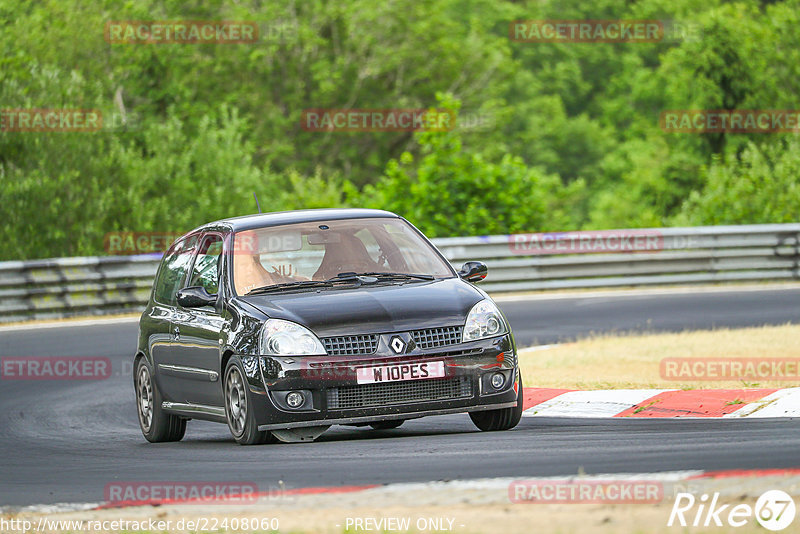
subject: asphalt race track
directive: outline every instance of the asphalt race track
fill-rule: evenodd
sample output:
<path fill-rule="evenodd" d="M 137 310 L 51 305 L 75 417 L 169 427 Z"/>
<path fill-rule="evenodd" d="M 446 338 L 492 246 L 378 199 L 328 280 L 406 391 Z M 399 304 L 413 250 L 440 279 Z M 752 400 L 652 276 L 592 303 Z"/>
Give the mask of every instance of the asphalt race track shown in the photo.
<path fill-rule="evenodd" d="M 659 294 L 645 292 L 637 295 L 625 295 L 581 297 L 550 300 L 526 301 L 522 300 L 502 301 L 498 304 L 510 320 L 518 345 L 522 347 L 560 342 L 582 337 L 592 333 L 660 331 L 705 330 L 724 327 L 734 328 L 791 323 L 800 324 L 800 289 L 730 291 L 706 290 L 701 289 Z"/>
<path fill-rule="evenodd" d="M 581 468 L 588 473 L 652 472 L 691 469 L 781 468 L 800 467 L 800 426 L 796 420 L 593 420 L 525 418 L 513 432 L 479 433 L 465 414 L 408 421 L 403 427 L 385 432 L 335 426 L 314 443 L 237 447 L 225 426 L 192 420 L 182 443 L 152 445 L 144 441 L 137 424 L 131 375 L 131 359 L 135 348 L 137 326 L 133 321 L 103 324 L 0 331 L 0 356 L 108 356 L 113 364 L 112 378 L 98 381 L 0 381 L 0 505 L 102 501 L 106 483 L 129 481 L 222 481 L 255 482 L 262 492 L 277 488 L 281 480 L 287 488 L 496 477 L 519 477 L 575 474 Z M 512 322 L 520 346 L 558 342 L 595 332 L 660 331 L 800 322 L 800 289 L 735 291 L 662 294 L 503 301 L 499 304 Z"/>

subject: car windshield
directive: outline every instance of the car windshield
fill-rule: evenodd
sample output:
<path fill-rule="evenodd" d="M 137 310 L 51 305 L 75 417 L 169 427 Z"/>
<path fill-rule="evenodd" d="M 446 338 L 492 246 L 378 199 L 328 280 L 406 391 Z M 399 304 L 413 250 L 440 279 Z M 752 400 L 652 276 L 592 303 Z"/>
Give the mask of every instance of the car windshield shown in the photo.
<path fill-rule="evenodd" d="M 433 247 L 404 220 L 395 218 L 365 218 L 298 223 L 237 232 L 235 236 L 233 260 L 233 279 L 236 293 L 242 296 L 255 289 L 286 284 L 299 287 L 310 287 L 315 285 L 301 282 L 324 281 L 338 277 L 343 273 L 369 274 L 383 280 L 422 281 L 427 278 L 444 278 L 454 276 L 450 266 L 434 251 Z"/>

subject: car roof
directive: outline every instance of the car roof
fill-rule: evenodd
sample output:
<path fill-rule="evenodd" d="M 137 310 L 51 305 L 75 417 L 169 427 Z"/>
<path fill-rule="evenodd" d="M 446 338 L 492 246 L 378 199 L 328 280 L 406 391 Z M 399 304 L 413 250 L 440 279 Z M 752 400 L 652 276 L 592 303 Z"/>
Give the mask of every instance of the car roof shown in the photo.
<path fill-rule="evenodd" d="M 266 213 L 227 218 L 205 224 L 192 231 L 221 227 L 227 227 L 236 232 L 265 227 L 296 223 L 361 218 L 400 218 L 397 214 L 388 211 L 372 209 L 309 209 L 305 210 L 298 210 Z"/>

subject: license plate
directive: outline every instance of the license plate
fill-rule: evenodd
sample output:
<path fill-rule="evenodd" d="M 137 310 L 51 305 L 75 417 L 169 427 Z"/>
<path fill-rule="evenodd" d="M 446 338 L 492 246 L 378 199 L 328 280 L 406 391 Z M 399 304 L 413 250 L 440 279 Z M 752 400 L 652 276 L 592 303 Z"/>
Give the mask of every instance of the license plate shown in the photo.
<path fill-rule="evenodd" d="M 428 362 L 401 364 L 396 364 L 381 366 L 363 367 L 357 369 L 357 384 L 363 384 L 420 380 L 445 377 L 444 361 L 435 361 L 433 362 Z"/>

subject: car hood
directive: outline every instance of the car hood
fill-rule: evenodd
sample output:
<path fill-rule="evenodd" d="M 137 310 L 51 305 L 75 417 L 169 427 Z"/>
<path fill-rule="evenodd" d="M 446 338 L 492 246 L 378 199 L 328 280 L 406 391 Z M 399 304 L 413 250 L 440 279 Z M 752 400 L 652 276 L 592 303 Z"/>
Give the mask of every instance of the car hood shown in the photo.
<path fill-rule="evenodd" d="M 414 282 L 401 285 L 379 284 L 346 289 L 340 288 L 239 297 L 272 318 L 284 319 L 299 323 L 309 328 L 321 337 L 398 331 L 463 324 L 470 309 L 486 296 L 480 290 L 457 278 L 425 282 Z"/>

